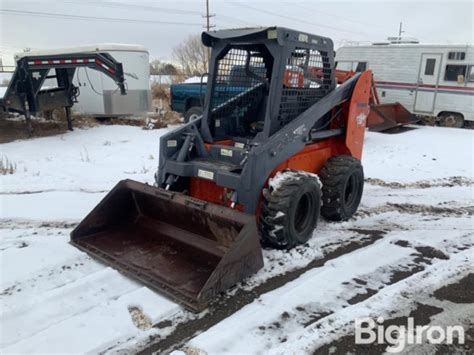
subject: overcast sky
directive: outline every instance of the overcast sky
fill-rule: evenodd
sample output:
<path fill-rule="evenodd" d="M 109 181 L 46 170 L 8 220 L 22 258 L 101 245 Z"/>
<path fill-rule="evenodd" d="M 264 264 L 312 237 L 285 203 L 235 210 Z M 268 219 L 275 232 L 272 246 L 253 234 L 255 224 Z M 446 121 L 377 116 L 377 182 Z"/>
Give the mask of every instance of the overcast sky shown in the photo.
<path fill-rule="evenodd" d="M 171 58 L 172 48 L 188 36 L 202 31 L 205 20 L 202 16 L 205 12 L 205 0 L 158 0 L 150 1 L 112 0 L 0 0 L 0 50 L 4 57 L 25 47 L 37 49 L 71 46 L 105 42 L 139 44 L 148 48 L 151 57 L 165 60 Z M 421 42 L 440 43 L 473 43 L 473 33 L 474 1 L 341 1 L 239 0 L 210 0 L 211 22 L 217 29 L 243 27 L 279 25 L 329 37 L 334 40 L 336 47 L 347 41 L 373 41 L 382 40 L 398 34 L 399 21 L 403 22 L 404 36 L 417 37 Z"/>

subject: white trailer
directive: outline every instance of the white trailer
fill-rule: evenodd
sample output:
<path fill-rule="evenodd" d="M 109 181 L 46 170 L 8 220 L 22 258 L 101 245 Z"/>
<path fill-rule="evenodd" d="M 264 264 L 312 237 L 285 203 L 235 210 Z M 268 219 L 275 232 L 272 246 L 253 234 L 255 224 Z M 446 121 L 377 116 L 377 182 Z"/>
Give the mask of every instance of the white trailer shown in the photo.
<path fill-rule="evenodd" d="M 121 95 L 115 82 L 110 78 L 97 71 L 82 67 L 77 69 L 73 81 L 74 85 L 78 87 L 80 92 L 77 103 L 73 105 L 73 111 L 97 117 L 114 117 L 146 114 L 150 110 L 151 102 L 150 86 L 149 55 L 147 50 L 144 46 L 117 44 L 96 44 L 87 46 L 36 51 L 16 54 L 15 60 L 27 55 L 42 55 L 76 53 L 107 52 L 117 61 L 122 63 L 127 94 Z M 43 86 L 52 86 L 56 85 L 53 80 L 46 80 Z"/>
<path fill-rule="evenodd" d="M 474 48 L 472 44 L 421 44 L 416 41 L 405 43 L 401 40 L 367 45 L 343 46 L 336 51 L 336 61 L 337 69 L 344 70 L 362 71 L 369 68 L 373 71 L 381 102 L 386 103 L 399 102 L 413 113 L 444 126 L 461 127 L 465 124 L 473 125 L 474 119 Z"/>

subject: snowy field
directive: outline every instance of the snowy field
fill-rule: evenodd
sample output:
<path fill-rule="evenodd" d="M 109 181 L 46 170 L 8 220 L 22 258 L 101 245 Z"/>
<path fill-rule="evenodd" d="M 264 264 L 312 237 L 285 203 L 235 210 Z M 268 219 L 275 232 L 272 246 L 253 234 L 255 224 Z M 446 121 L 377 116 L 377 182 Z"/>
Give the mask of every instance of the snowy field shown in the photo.
<path fill-rule="evenodd" d="M 470 130 L 421 127 L 399 134 L 367 133 L 363 161 L 367 181 L 362 202 L 357 215 L 346 223 L 330 223 L 321 221 L 310 242 L 289 252 L 264 250 L 265 268 L 227 293 L 210 309 L 199 314 L 194 314 L 100 263 L 68 244 L 70 231 L 120 179 L 133 179 L 152 184 L 157 165 L 159 138 L 167 129 L 149 131 L 127 126 L 103 126 L 52 137 L 0 144 L 0 157 L 16 165 L 15 175 L 0 175 L 0 324 L 0 353 L 105 352 L 165 351 L 195 348 L 211 353 L 233 352 L 248 353 L 302 353 L 327 350 L 352 350 L 345 340 L 352 335 L 354 318 L 368 316 L 392 319 L 427 312 L 426 324 L 446 325 L 461 324 L 467 331 L 474 316 L 474 304 L 437 298 L 432 295 L 441 287 L 461 280 L 474 272 L 474 132 Z M 431 354 L 440 349 L 427 344 L 423 349 Z"/>

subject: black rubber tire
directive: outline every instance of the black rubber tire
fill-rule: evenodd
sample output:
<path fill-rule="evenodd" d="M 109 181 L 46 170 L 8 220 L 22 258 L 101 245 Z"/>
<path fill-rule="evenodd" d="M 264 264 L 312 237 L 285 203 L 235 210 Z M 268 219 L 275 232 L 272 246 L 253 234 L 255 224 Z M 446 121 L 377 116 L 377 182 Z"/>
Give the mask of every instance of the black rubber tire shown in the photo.
<path fill-rule="evenodd" d="M 439 115 L 439 122 L 440 126 L 446 127 L 457 128 L 462 128 L 464 125 L 464 118 L 461 114 L 457 113 L 449 112 L 445 112 Z"/>
<path fill-rule="evenodd" d="M 330 158 L 325 164 L 321 170 L 319 175 L 322 183 L 322 200 L 321 215 L 328 220 L 335 221 L 339 221 L 348 220 L 356 211 L 360 203 L 363 191 L 364 179 L 363 169 L 360 161 L 350 156 L 343 155 Z"/>
<path fill-rule="evenodd" d="M 269 188 L 264 190 L 259 226 L 263 245 L 281 249 L 290 249 L 299 244 L 304 244 L 310 239 L 317 224 L 319 218 L 321 202 L 321 194 L 320 185 L 318 179 L 306 173 L 288 170 L 282 173 L 287 175 L 276 190 Z"/>
<path fill-rule="evenodd" d="M 195 119 L 203 114 L 203 110 L 202 107 L 198 106 L 194 106 L 194 107 L 189 108 L 186 112 L 184 116 L 184 122 L 187 123 Z"/>

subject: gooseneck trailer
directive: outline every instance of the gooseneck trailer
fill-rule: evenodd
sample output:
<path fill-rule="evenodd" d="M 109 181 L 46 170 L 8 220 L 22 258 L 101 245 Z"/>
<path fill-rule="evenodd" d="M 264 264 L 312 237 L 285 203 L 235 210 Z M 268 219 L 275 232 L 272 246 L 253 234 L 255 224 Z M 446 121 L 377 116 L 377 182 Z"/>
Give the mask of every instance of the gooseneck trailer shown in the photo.
<path fill-rule="evenodd" d="M 80 92 L 79 88 L 73 84 L 73 78 L 77 68 L 84 67 L 90 68 L 98 71 L 113 79 L 117 85 L 122 95 L 126 94 L 124 74 L 122 64 L 118 62 L 109 54 L 104 52 L 86 53 L 76 52 L 78 53 L 61 53 L 42 55 L 25 55 L 17 60 L 16 67 L 7 89 L 3 97 L 0 101 L 0 110 L 7 113 L 14 112 L 24 115 L 30 132 L 32 130 L 31 121 L 31 115 L 40 112 L 61 108 L 65 109 L 68 125 L 68 129 L 72 130 L 71 107 L 76 102 Z M 54 87 L 42 87 L 47 79 L 56 81 Z"/>

